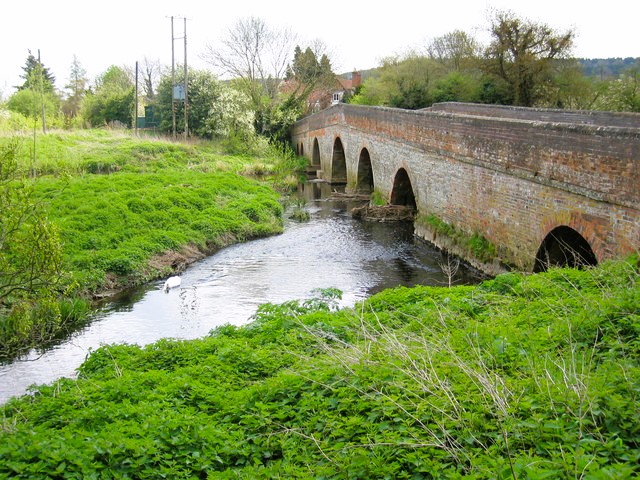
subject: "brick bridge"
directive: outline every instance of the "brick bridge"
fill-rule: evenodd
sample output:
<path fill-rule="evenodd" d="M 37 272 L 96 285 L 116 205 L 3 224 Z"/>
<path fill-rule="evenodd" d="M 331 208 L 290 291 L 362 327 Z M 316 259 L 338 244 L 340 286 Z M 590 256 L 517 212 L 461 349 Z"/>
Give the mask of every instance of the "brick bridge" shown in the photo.
<path fill-rule="evenodd" d="M 363 193 L 375 192 L 391 204 L 417 207 L 415 227 L 416 234 L 451 252 L 462 256 L 483 270 L 495 273 L 507 267 L 527 271 L 540 271 L 551 265 L 596 264 L 604 259 L 629 255 L 640 250 L 640 114 L 551 110 L 454 103 L 442 103 L 420 111 L 340 104 L 298 121 L 293 128 L 292 140 L 297 152 L 307 157 L 320 178 L 332 183 L 346 183 L 348 190 Z"/>

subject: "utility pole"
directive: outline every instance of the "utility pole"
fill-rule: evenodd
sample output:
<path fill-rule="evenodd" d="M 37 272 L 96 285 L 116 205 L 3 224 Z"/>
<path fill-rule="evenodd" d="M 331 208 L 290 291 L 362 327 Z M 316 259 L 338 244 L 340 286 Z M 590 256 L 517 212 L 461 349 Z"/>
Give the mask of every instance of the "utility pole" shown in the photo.
<path fill-rule="evenodd" d="M 38 49 L 38 68 L 40 88 L 41 99 L 42 111 L 42 116 L 43 134 L 46 134 L 46 118 L 45 112 L 44 89 L 44 79 L 43 81 L 44 72 L 41 61 L 40 54 L 40 49 Z"/>
<path fill-rule="evenodd" d="M 184 135 L 185 141 L 188 137 L 188 79 L 187 56 L 187 34 L 186 30 L 187 26 L 187 19 L 185 16 L 184 21 L 184 127 L 185 125 Z"/>
<path fill-rule="evenodd" d="M 171 103 L 172 107 L 172 135 L 174 139 L 176 135 L 176 125 L 175 102 L 175 91 L 174 93 L 175 85 L 175 54 L 174 39 L 175 41 L 174 32 L 174 18 L 175 17 L 171 16 L 171 31 L 172 43 L 171 47 L 172 55 L 172 80 L 171 85 L 172 99 Z"/>
<path fill-rule="evenodd" d="M 186 17 L 177 17 L 171 16 L 172 58 L 172 83 L 171 87 L 172 91 L 172 129 L 173 137 L 176 138 L 176 106 L 175 108 L 176 96 L 175 63 L 175 40 L 180 39 L 184 39 L 184 79 L 182 87 L 182 92 L 179 92 L 179 98 L 176 100 L 183 100 L 184 104 L 184 139 L 188 138 L 188 77 L 187 54 L 187 35 L 186 31 L 187 19 Z M 174 28 L 174 18 L 183 18 L 184 22 L 184 28 L 183 37 L 175 37 Z"/>
<path fill-rule="evenodd" d="M 137 121 L 138 115 L 138 89 L 139 77 L 138 79 L 139 72 L 139 68 L 138 61 L 136 61 L 135 66 L 135 107 L 134 118 L 135 132 L 136 138 L 138 135 L 138 119 Z"/>

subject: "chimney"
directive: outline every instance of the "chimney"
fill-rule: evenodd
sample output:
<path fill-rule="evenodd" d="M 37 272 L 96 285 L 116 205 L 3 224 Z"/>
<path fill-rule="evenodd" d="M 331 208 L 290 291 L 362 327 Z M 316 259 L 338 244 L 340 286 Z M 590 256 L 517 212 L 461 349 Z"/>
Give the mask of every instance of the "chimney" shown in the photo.
<path fill-rule="evenodd" d="M 361 85 L 362 82 L 361 77 L 361 73 L 358 71 L 354 70 L 351 75 L 352 77 L 352 88 L 355 88 Z"/>

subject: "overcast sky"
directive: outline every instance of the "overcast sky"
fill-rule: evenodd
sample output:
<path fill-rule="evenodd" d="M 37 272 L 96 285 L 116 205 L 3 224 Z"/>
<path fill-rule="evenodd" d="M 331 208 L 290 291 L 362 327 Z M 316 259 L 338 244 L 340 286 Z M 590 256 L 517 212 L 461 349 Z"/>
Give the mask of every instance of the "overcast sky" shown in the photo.
<path fill-rule="evenodd" d="M 207 44 L 215 45 L 237 20 L 250 16 L 259 17 L 272 27 L 290 28 L 299 36 L 301 45 L 315 39 L 321 39 L 329 50 L 336 73 L 378 66 L 380 59 L 412 48 L 421 49 L 433 38 L 458 29 L 472 34 L 480 40 L 485 40 L 490 9 L 509 9 L 520 17 L 547 24 L 558 30 L 574 29 L 576 33 L 574 57 L 640 57 L 640 35 L 638 31 L 640 4 L 637 0 L 590 1 L 586 0 L 435 0 L 398 0 L 380 3 L 383 7 L 374 6 L 373 1 L 325 0 L 315 2 L 300 0 L 174 0 L 112 0 L 97 2 L 82 0 L 17 0 L 0 3 L 0 89 L 5 99 L 22 80 L 20 76 L 30 49 L 36 55 L 39 48 L 43 63 L 55 76 L 58 89 L 67 83 L 74 53 L 92 80 L 111 65 L 132 65 L 146 57 L 166 65 L 171 65 L 171 41 L 170 16 L 187 17 L 188 63 L 195 68 L 207 68 L 201 56 Z M 176 62 L 183 63 L 183 40 L 176 40 Z M 182 21 L 176 21 L 175 37 L 182 36 Z"/>

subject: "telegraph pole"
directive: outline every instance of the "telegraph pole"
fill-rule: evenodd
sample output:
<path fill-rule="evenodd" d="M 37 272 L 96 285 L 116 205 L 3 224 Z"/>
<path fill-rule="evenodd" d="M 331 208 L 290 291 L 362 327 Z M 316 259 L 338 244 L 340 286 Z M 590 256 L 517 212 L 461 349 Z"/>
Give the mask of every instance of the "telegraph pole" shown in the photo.
<path fill-rule="evenodd" d="M 136 61 L 135 66 L 135 110 L 134 115 L 135 135 L 138 136 L 138 95 L 139 73 L 139 66 L 138 61 Z"/>
<path fill-rule="evenodd" d="M 187 34 L 186 30 L 187 26 L 187 17 L 177 17 L 171 16 L 172 58 L 172 83 L 171 87 L 172 91 L 172 121 L 173 127 L 172 131 L 174 139 L 176 136 L 176 110 L 175 106 L 176 96 L 175 63 L 175 40 L 180 39 L 184 39 L 184 79 L 180 96 L 177 100 L 183 100 L 184 104 L 184 139 L 188 138 L 188 77 L 187 54 Z M 184 22 L 184 31 L 182 37 L 175 37 L 174 28 L 174 18 L 183 18 Z"/>
<path fill-rule="evenodd" d="M 46 118 L 45 111 L 44 90 L 44 79 L 43 81 L 44 74 L 44 70 L 42 66 L 40 55 L 40 49 L 38 49 L 38 69 L 39 75 L 40 91 L 42 111 L 42 118 L 43 134 L 46 134 Z"/>
<path fill-rule="evenodd" d="M 187 19 L 185 16 L 184 21 L 184 127 L 185 125 L 184 135 L 185 141 L 188 137 L 188 79 L 187 56 Z"/>
<path fill-rule="evenodd" d="M 175 17 L 171 16 L 171 31 L 172 43 L 171 47 L 172 55 L 172 77 L 171 88 L 172 102 L 171 100 L 172 108 L 172 133 L 174 139 L 176 135 L 176 124 L 175 101 L 175 94 L 174 90 L 175 86 L 175 50 L 174 43 L 175 39 L 174 34 L 174 18 Z"/>

